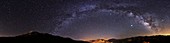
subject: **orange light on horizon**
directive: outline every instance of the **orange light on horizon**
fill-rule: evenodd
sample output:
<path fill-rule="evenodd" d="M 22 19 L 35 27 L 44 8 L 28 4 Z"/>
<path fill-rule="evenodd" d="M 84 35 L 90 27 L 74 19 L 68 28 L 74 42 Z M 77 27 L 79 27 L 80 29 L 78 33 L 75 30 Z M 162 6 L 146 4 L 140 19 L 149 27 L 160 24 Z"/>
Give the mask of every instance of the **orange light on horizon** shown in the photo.
<path fill-rule="evenodd" d="M 101 39 L 100 39 L 96 39 L 98 40 L 89 41 L 92 43 L 113 43 L 108 41 L 107 40 Z"/>
<path fill-rule="evenodd" d="M 151 34 L 146 36 L 150 36 L 157 35 L 169 36 L 170 36 L 170 34 L 162 33 L 160 34 Z"/>
<path fill-rule="evenodd" d="M 98 39 L 89 38 L 85 38 L 87 39 L 80 39 L 84 41 L 96 40 Z M 98 38 L 100 39 L 109 40 L 111 38 Z"/>
<path fill-rule="evenodd" d="M 160 34 L 162 35 L 166 35 L 166 36 L 170 35 L 170 34 Z"/>
<path fill-rule="evenodd" d="M 79 40 L 87 41 L 100 39 L 108 40 L 114 37 L 108 35 L 106 36 L 101 37 L 97 36 L 91 36 L 83 37 Z"/>

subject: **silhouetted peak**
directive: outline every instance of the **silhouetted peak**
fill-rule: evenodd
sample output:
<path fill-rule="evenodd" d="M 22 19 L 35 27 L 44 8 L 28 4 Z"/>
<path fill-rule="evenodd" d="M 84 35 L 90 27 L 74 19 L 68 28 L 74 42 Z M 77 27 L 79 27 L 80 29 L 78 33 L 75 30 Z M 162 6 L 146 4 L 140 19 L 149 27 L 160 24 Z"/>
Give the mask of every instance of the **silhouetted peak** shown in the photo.
<path fill-rule="evenodd" d="M 72 43 L 88 43 L 90 42 L 79 41 L 73 40 L 69 38 L 59 37 L 61 36 L 56 36 L 46 33 L 41 33 L 36 31 L 33 31 L 29 32 L 25 34 L 20 35 L 15 37 L 0 37 L 0 40 L 6 42 L 15 41 L 12 43 L 22 43 L 26 42 L 31 43 L 37 43 L 35 42 L 40 43 L 69 43 L 67 42 Z"/>
<path fill-rule="evenodd" d="M 53 35 L 46 33 L 42 33 L 35 31 L 31 31 L 29 32 L 21 35 L 15 36 L 18 37 L 56 37 L 54 36 Z M 57 37 L 59 36 L 55 36 Z"/>
<path fill-rule="evenodd" d="M 30 31 L 29 34 L 42 34 L 36 31 Z"/>

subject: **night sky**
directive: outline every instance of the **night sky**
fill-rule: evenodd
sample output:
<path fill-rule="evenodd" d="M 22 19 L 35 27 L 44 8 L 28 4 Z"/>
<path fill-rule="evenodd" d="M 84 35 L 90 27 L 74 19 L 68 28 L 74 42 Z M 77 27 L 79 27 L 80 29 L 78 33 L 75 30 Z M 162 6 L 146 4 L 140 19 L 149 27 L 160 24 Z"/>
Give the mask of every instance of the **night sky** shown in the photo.
<path fill-rule="evenodd" d="M 163 34 L 170 34 L 170 1 L 166 0 L 0 0 L 0 36 L 14 36 L 18 35 L 32 31 L 36 31 L 44 33 L 47 33 L 59 36 L 68 37 L 72 38 L 73 39 L 87 40 L 103 38 L 105 39 L 114 38 L 118 39 L 144 35 Z"/>

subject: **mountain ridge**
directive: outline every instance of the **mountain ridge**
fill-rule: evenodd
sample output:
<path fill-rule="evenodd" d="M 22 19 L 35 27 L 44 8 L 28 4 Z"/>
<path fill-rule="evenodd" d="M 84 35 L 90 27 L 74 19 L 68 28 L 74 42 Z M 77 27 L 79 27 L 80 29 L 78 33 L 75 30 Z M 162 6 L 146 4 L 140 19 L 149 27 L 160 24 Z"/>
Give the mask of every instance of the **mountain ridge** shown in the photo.
<path fill-rule="evenodd" d="M 141 36 L 133 37 L 122 39 L 115 39 L 117 40 L 113 39 L 114 40 L 110 39 L 107 41 L 111 42 L 120 43 L 168 43 L 170 39 L 170 35 L 165 35 L 167 36 L 163 35 L 155 35 L 151 36 Z"/>
<path fill-rule="evenodd" d="M 46 33 L 33 32 L 29 32 L 29 33 L 24 34 L 13 37 L 0 37 L 0 41 L 6 43 L 168 43 L 170 39 L 170 35 L 160 35 L 146 36 L 141 36 L 133 37 L 122 39 L 114 39 L 114 38 L 106 40 L 102 39 L 99 39 L 87 41 L 74 40 L 70 38 L 66 37 L 57 36 Z"/>
<path fill-rule="evenodd" d="M 80 41 L 74 40 L 70 38 L 60 37 L 62 36 L 56 36 L 46 33 L 33 32 L 29 32 L 31 33 L 28 33 L 20 35 L 13 37 L 0 37 L 0 41 L 6 43 L 88 43 L 90 42 Z"/>

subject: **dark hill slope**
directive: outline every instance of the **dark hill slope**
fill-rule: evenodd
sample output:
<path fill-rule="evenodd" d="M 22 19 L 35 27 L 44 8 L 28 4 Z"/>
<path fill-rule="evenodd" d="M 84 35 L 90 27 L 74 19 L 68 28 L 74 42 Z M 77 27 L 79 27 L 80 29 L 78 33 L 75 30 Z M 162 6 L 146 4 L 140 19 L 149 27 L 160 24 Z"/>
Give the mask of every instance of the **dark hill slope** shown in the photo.
<path fill-rule="evenodd" d="M 155 36 L 142 36 L 129 38 L 116 40 L 111 40 L 113 39 L 108 40 L 108 41 L 116 43 L 170 43 L 170 36 L 157 35 Z"/>
<path fill-rule="evenodd" d="M 55 36 L 48 34 L 44 33 L 32 32 L 30 33 L 29 33 L 21 35 L 14 37 L 0 37 L 0 41 L 3 43 L 87 43 L 89 42 L 80 41 L 76 41 L 69 38 L 64 38 L 59 36 Z"/>

